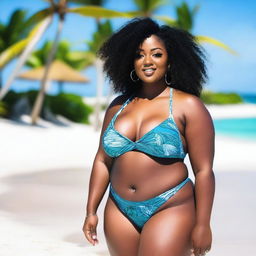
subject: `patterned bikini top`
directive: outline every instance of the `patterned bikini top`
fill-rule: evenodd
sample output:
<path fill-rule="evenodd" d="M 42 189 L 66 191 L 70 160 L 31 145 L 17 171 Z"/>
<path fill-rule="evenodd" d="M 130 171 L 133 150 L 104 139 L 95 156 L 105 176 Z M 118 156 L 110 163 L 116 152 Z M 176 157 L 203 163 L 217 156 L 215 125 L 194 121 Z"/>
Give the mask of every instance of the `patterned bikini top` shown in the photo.
<path fill-rule="evenodd" d="M 133 150 L 137 150 L 156 157 L 167 158 L 177 158 L 184 159 L 186 154 L 184 151 L 182 142 L 180 134 L 172 113 L 172 98 L 173 90 L 174 89 L 170 88 L 170 104 L 169 117 L 163 121 L 151 130 L 145 134 L 139 139 L 135 141 L 131 140 L 117 131 L 114 126 L 116 118 L 120 113 L 129 103 L 133 98 L 133 96 L 127 99 L 111 120 L 108 126 L 103 134 L 103 140 L 102 140 L 104 151 L 111 157 L 117 157 L 125 153 Z"/>

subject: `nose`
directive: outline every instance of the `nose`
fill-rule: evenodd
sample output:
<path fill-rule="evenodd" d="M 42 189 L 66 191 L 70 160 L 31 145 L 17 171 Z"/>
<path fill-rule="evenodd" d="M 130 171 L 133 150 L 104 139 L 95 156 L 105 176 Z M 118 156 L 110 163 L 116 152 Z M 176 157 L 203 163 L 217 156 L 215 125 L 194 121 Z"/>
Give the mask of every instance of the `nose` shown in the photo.
<path fill-rule="evenodd" d="M 153 65 L 152 64 L 152 60 L 150 56 L 145 56 L 143 66 L 146 67 Z"/>

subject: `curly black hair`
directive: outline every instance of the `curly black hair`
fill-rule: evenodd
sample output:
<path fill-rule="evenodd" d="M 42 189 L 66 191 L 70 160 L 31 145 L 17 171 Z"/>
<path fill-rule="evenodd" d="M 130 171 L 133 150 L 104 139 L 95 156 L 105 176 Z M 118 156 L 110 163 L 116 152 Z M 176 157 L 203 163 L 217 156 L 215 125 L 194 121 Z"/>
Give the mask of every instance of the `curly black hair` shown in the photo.
<path fill-rule="evenodd" d="M 205 55 L 201 46 L 196 42 L 195 37 L 188 32 L 177 28 L 164 25 L 160 26 L 150 18 L 134 18 L 122 27 L 107 40 L 103 44 L 99 50 L 98 55 L 104 62 L 104 70 L 112 84 L 115 92 L 129 95 L 141 87 L 141 83 L 140 79 L 136 84 L 130 79 L 130 73 L 134 68 L 134 62 L 137 50 L 144 40 L 152 35 L 155 35 L 163 41 L 168 54 L 168 63 L 170 67 L 167 79 L 171 81 L 170 87 L 172 87 L 199 97 L 201 92 L 203 83 L 205 82 L 207 78 L 205 62 Z"/>

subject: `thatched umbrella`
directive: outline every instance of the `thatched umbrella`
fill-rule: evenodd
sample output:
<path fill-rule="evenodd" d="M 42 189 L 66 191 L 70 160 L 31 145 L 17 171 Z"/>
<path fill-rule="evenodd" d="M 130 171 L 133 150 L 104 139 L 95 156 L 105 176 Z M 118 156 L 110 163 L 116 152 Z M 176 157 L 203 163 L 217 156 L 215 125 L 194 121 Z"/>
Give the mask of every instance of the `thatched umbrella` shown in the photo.
<path fill-rule="evenodd" d="M 83 76 L 73 68 L 66 64 L 62 61 L 58 60 L 54 60 L 56 61 L 53 61 L 50 67 L 48 78 L 50 81 L 53 80 L 58 82 L 59 86 L 59 90 L 61 93 L 63 82 L 86 83 L 90 81 L 89 80 L 88 78 Z M 44 66 L 36 68 L 24 72 L 17 76 L 21 79 L 34 80 L 41 80 L 43 77 L 44 72 L 45 68 Z"/>

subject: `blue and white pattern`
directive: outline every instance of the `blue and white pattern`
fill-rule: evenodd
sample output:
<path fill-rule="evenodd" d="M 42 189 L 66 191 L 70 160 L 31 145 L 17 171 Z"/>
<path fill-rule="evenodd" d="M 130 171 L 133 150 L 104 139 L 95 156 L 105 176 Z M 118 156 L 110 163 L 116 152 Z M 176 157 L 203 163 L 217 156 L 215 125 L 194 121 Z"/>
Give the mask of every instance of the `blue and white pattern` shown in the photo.
<path fill-rule="evenodd" d="M 172 188 L 153 198 L 147 199 L 149 200 L 139 201 L 130 201 L 120 197 L 115 191 L 112 186 L 111 184 L 110 186 L 110 195 L 113 199 L 116 204 L 123 214 L 131 221 L 132 221 L 138 230 L 140 231 L 145 224 L 156 211 L 162 205 L 179 191 L 189 180 L 191 179 L 187 178 L 179 184 L 173 188 Z"/>
<path fill-rule="evenodd" d="M 137 141 L 133 141 L 128 138 L 117 131 L 114 127 L 114 123 L 116 119 L 119 114 L 132 99 L 132 97 L 126 101 L 115 115 L 108 126 L 103 135 L 103 147 L 106 153 L 111 157 L 117 157 L 129 151 L 136 150 L 140 151 L 153 156 L 164 158 L 179 158 L 184 159 L 186 154 L 183 149 L 183 146 L 180 134 L 172 114 L 172 87 L 170 93 L 170 110 L 169 117 L 162 122 L 154 128 L 148 132 Z"/>

